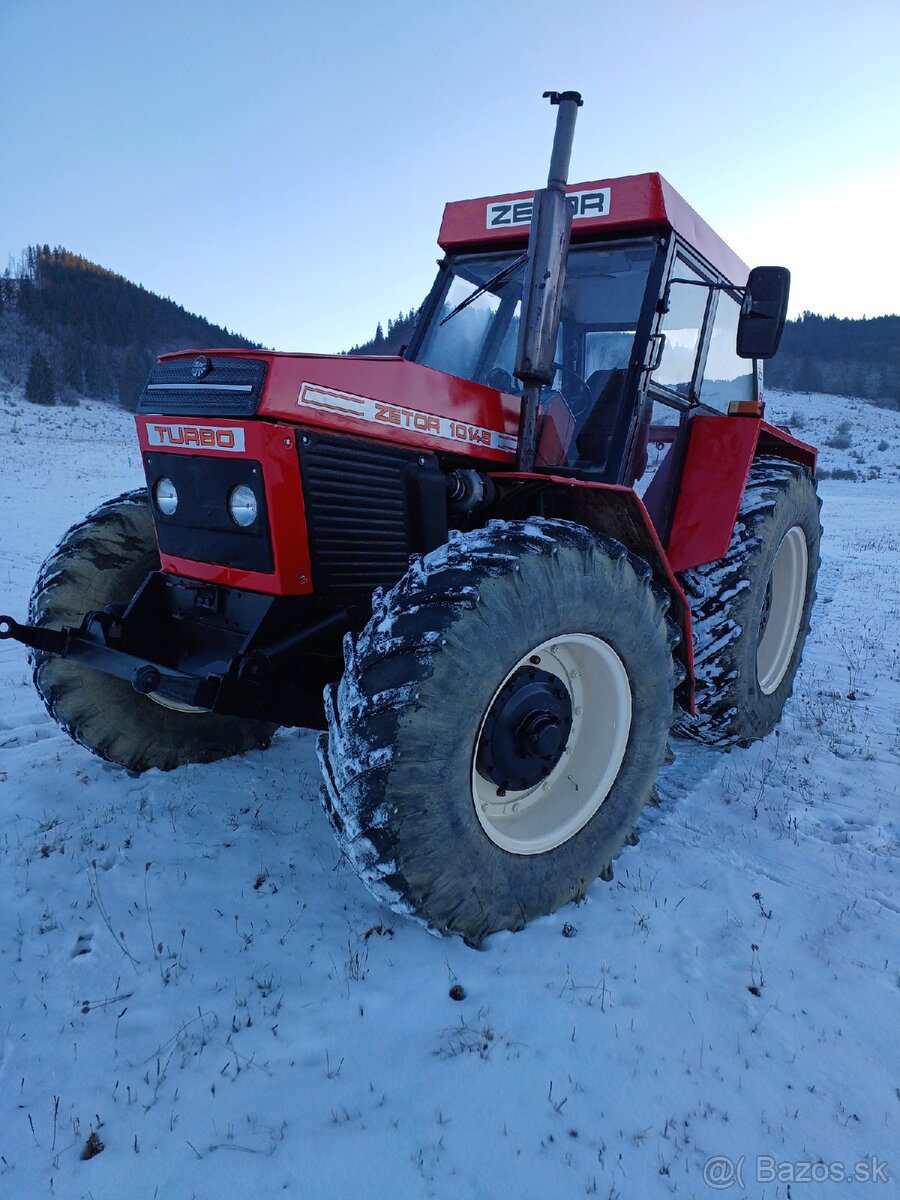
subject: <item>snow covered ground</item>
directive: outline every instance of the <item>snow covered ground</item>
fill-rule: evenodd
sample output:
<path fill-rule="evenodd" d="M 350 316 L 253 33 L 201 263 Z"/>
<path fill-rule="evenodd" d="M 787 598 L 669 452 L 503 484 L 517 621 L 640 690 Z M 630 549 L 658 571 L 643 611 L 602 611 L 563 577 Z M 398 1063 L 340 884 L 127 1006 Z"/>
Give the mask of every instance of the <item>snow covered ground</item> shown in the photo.
<path fill-rule="evenodd" d="M 778 422 L 800 412 L 809 440 L 826 441 L 849 419 L 851 445 L 823 450 L 824 469 L 854 469 L 860 481 L 823 480 L 823 569 L 807 655 L 780 730 L 763 743 L 725 756 L 683 742 L 659 781 L 661 803 L 641 820 L 641 845 L 622 851 L 612 884 L 595 883 L 584 902 L 472 951 L 458 940 L 440 940 L 379 907 L 339 859 L 321 806 L 312 735 L 284 732 L 268 753 L 132 779 L 69 742 L 42 710 L 19 645 L 0 644 L 0 1196 L 149 1200 L 200 1197 L 620 1197 L 626 1200 L 730 1194 L 774 1198 L 900 1195 L 900 649 L 900 414 L 829 396 L 773 396 L 769 415 Z M 130 417 L 101 405 L 39 410 L 0 393 L 2 532 L 0 536 L 0 609 L 22 617 L 39 563 L 67 526 L 101 500 L 141 481 Z M 859 1163 L 885 1183 L 866 1189 L 812 1182 Z M 90 1134 L 104 1149 L 83 1159 Z"/>

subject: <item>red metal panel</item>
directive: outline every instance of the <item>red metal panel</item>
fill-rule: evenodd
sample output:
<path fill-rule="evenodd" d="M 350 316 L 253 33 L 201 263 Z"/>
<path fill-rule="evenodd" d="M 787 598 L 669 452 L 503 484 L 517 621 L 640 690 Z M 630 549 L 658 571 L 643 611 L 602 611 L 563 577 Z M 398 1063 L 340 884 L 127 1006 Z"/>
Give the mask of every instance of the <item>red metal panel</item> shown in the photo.
<path fill-rule="evenodd" d="M 573 222 L 573 236 L 599 232 L 618 231 L 645 226 L 663 227 L 668 224 L 659 174 L 642 174 L 633 176 L 567 185 L 568 193 L 610 188 L 609 215 L 580 218 Z M 533 190 L 449 203 L 445 207 L 438 242 L 443 249 L 457 248 L 464 245 L 483 248 L 487 245 L 528 242 L 529 224 L 515 224 L 504 227 L 488 228 L 487 210 L 489 205 L 531 200 L 534 194 Z"/>
<path fill-rule="evenodd" d="M 520 403 L 514 396 L 396 357 L 285 355 L 273 355 L 259 415 L 431 451 L 452 452 L 501 463 L 514 460 Z M 315 396 L 315 407 L 303 399 Z"/>
<path fill-rule="evenodd" d="M 679 571 L 721 558 L 727 550 L 757 442 L 761 421 L 752 417 L 698 416 L 691 420 L 688 446 L 667 549 L 673 569 Z"/>
<path fill-rule="evenodd" d="M 771 453 L 798 463 L 815 473 L 818 453 L 816 448 L 795 438 L 784 430 L 762 420 L 760 427 L 757 453 Z"/>
<path fill-rule="evenodd" d="M 274 595 L 301 595 L 313 592 L 295 427 L 258 421 L 139 415 L 136 420 L 141 451 L 195 455 L 248 458 L 262 462 L 274 558 L 274 570 L 270 573 L 255 572 L 161 554 L 162 569 L 170 573 L 221 585 Z M 221 445 L 210 444 L 204 430 L 218 434 Z M 237 449 L 227 448 L 230 441 Z"/>
<path fill-rule="evenodd" d="M 569 194 L 608 188 L 611 193 L 607 215 L 579 217 L 573 221 L 573 239 L 603 236 L 609 233 L 646 233 L 654 229 L 673 229 L 730 281 L 740 286 L 747 282 L 748 267 L 658 172 L 568 185 Z M 488 228 L 488 205 L 526 201 L 534 196 L 533 190 L 446 204 L 438 242 L 445 249 L 501 247 L 527 243 L 529 228 L 527 223 Z"/>
<path fill-rule="evenodd" d="M 675 571 L 681 571 L 722 558 L 727 551 L 752 461 L 758 453 L 774 454 L 815 470 L 816 450 L 760 419 L 746 416 L 710 416 L 697 416 L 691 420 L 688 447 L 667 548 L 668 558 Z"/>

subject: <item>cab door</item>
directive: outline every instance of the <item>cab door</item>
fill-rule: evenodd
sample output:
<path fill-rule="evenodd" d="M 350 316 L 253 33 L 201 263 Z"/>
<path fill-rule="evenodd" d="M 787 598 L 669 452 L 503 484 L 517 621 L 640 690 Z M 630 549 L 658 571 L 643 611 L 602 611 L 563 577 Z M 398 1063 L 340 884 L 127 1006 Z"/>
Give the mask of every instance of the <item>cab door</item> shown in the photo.
<path fill-rule="evenodd" d="M 667 536 L 691 418 L 697 410 L 714 293 L 709 284 L 714 282 L 687 248 L 675 242 L 660 302 L 659 317 L 648 348 L 642 404 L 625 483 L 633 487 L 643 501 L 663 544 Z"/>

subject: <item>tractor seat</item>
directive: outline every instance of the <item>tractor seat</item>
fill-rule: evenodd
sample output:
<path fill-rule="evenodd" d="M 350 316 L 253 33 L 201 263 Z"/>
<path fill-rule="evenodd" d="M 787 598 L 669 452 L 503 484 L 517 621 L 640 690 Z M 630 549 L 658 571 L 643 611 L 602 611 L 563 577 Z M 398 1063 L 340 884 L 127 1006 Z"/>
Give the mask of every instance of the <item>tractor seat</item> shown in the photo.
<path fill-rule="evenodd" d="M 619 402 L 626 372 L 625 367 L 594 371 L 585 382 L 594 400 L 581 427 L 576 431 L 575 442 L 580 463 L 594 465 L 605 461 L 608 453 L 610 438 L 614 428 L 619 409 Z"/>

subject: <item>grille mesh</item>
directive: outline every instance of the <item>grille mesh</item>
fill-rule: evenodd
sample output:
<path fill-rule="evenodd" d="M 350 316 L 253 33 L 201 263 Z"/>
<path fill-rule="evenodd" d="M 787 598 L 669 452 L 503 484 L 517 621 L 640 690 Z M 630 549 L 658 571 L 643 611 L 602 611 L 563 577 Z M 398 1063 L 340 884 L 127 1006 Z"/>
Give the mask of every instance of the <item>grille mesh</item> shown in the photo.
<path fill-rule="evenodd" d="M 301 469 L 313 578 L 317 592 L 371 591 L 378 585 L 390 586 L 405 573 L 412 552 L 407 481 L 409 467 L 417 462 L 415 453 L 348 440 L 311 437 L 300 445 Z"/>
<path fill-rule="evenodd" d="M 196 356 L 168 360 L 155 363 L 137 405 L 136 412 L 201 416 L 226 416 L 245 417 L 255 415 L 259 405 L 268 365 L 265 360 L 243 357 L 208 355 L 213 369 L 198 382 L 190 372 Z M 249 391 L 231 392 L 220 389 L 234 386 L 249 387 Z M 165 391 L 150 390 L 151 385 L 164 385 Z M 184 390 L 168 390 L 180 384 L 186 385 Z"/>

